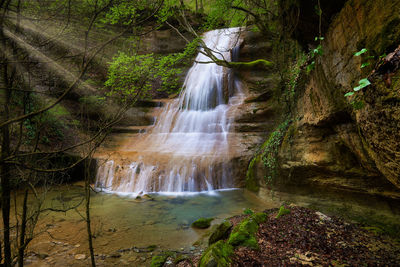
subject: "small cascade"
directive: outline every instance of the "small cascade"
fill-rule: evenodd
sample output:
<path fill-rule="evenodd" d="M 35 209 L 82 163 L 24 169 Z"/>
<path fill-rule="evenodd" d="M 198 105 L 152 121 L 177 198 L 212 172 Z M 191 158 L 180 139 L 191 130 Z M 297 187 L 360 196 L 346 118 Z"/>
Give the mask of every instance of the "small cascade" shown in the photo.
<path fill-rule="evenodd" d="M 130 142 L 122 147 L 118 157 L 111 156 L 99 167 L 97 175 L 96 186 L 108 191 L 132 193 L 149 192 L 193 192 L 208 191 L 233 187 L 232 174 L 230 159 L 232 153 L 229 139 L 231 118 L 229 114 L 235 106 L 242 102 L 243 95 L 241 91 L 240 82 L 236 80 L 231 70 L 213 63 L 205 54 L 200 52 L 187 75 L 179 98 L 171 100 L 162 107 L 153 127 L 137 139 Z M 204 34 L 203 39 L 208 48 L 212 50 L 216 57 L 230 61 L 237 56 L 240 39 L 240 28 L 232 28 L 211 31 Z"/>

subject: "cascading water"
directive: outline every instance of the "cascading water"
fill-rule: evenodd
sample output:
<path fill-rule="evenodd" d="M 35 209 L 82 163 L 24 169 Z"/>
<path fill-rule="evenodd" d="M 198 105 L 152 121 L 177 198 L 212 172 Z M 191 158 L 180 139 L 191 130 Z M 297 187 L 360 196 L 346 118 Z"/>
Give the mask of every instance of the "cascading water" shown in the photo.
<path fill-rule="evenodd" d="M 230 120 L 228 114 L 240 100 L 242 95 L 239 81 L 235 80 L 232 70 L 210 62 L 210 58 L 200 52 L 187 75 L 179 98 L 169 101 L 162 109 L 154 127 L 133 143 L 122 148 L 123 156 L 117 159 L 112 157 L 99 167 L 97 177 L 96 186 L 105 190 L 117 192 L 137 193 L 142 192 L 191 192 L 208 191 L 233 187 L 232 175 L 229 163 L 230 151 L 229 132 Z M 204 34 L 203 41 L 216 57 L 230 61 L 237 54 L 240 41 L 240 28 L 233 28 L 210 31 Z"/>

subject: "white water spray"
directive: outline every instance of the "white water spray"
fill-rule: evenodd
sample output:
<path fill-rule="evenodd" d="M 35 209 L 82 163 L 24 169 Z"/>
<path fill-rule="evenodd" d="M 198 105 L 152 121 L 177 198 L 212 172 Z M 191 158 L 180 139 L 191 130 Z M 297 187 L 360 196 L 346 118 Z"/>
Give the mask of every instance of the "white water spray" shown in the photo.
<path fill-rule="evenodd" d="M 117 164 L 114 159 L 106 162 L 98 170 L 96 186 L 114 192 L 130 192 L 134 193 L 147 192 L 195 192 L 208 191 L 233 187 L 229 162 L 230 149 L 229 144 L 229 132 L 230 120 L 227 115 L 232 107 L 240 101 L 241 92 L 239 83 L 235 80 L 233 72 L 229 69 L 210 62 L 210 58 L 200 52 L 187 75 L 179 98 L 170 101 L 163 108 L 153 128 L 134 143 L 123 148 L 127 155 L 121 158 Z M 204 34 L 203 40 L 207 46 L 217 58 L 231 61 L 238 51 L 240 28 L 232 28 L 211 31 Z"/>

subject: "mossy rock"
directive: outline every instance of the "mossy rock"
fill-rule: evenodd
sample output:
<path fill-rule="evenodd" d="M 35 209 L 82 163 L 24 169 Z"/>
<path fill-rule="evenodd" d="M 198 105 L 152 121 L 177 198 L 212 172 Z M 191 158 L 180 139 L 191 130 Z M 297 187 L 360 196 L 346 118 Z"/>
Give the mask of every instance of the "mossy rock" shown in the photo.
<path fill-rule="evenodd" d="M 197 228 L 204 229 L 209 227 L 211 223 L 211 221 L 215 218 L 199 218 L 199 219 L 192 223 L 192 227 Z"/>
<path fill-rule="evenodd" d="M 168 255 L 155 255 L 157 256 L 153 256 L 151 262 L 150 267 L 162 267 L 165 263 L 167 261 Z"/>
<path fill-rule="evenodd" d="M 260 213 L 256 213 L 250 216 L 259 224 L 265 222 L 267 218 L 267 214 L 262 212 Z"/>
<path fill-rule="evenodd" d="M 180 262 L 187 261 L 192 262 L 190 258 L 191 257 L 189 257 L 186 255 L 181 255 L 177 256 L 174 260 L 174 264 L 176 265 L 180 263 Z"/>
<path fill-rule="evenodd" d="M 231 221 L 227 220 L 225 221 L 219 225 L 218 226 L 210 236 L 209 239 L 209 245 L 213 244 L 218 241 L 229 237 L 229 231 L 232 227 Z"/>
<path fill-rule="evenodd" d="M 238 246 L 243 246 L 248 247 L 253 249 L 257 249 L 259 248 L 257 240 L 255 234 L 258 230 L 259 227 L 257 222 L 254 218 L 250 217 L 245 219 L 240 223 L 241 224 L 236 225 L 231 234 L 228 240 L 228 244 L 229 244 L 235 247 Z"/>
<path fill-rule="evenodd" d="M 250 191 L 254 192 L 258 192 L 260 188 L 258 181 L 254 172 L 257 164 L 260 160 L 260 156 L 258 155 L 257 155 L 250 161 L 246 174 L 246 180 L 245 187 Z"/>
<path fill-rule="evenodd" d="M 221 240 L 208 247 L 210 248 L 208 248 L 203 254 L 198 265 L 200 267 L 225 267 L 230 266 L 231 262 L 230 256 L 233 254 L 233 247 L 225 242 Z"/>
<path fill-rule="evenodd" d="M 278 213 L 275 218 L 278 219 L 280 217 L 290 213 L 290 210 L 285 208 L 284 206 L 281 206 Z"/>

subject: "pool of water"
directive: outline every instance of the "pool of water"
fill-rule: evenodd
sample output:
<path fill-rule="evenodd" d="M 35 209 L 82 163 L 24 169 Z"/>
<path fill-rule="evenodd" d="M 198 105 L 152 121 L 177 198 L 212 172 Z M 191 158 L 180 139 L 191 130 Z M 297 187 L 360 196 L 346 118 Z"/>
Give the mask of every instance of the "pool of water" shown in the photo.
<path fill-rule="evenodd" d="M 288 204 L 292 203 L 316 209 L 330 215 L 336 215 L 347 218 L 374 224 L 393 231 L 400 233 L 400 200 L 358 195 L 353 193 L 323 192 L 307 190 L 296 187 L 293 192 L 281 192 L 271 191 L 262 193 L 263 198 L 259 198 L 254 194 L 243 189 L 219 191 L 186 195 L 152 194 L 148 197 L 143 196 L 140 200 L 131 195 L 120 195 L 102 192 L 92 194 L 91 203 L 91 214 L 93 239 L 96 256 L 98 261 L 103 262 L 104 266 L 147 266 L 153 254 L 149 252 L 144 253 L 140 251 L 149 246 L 157 246 L 155 254 L 163 250 L 173 250 L 185 253 L 195 253 L 199 254 L 206 244 L 210 231 L 225 218 L 241 214 L 247 208 L 257 211 L 278 207 L 284 203 Z M 81 204 L 77 207 L 66 212 L 45 212 L 41 216 L 35 231 L 40 234 L 34 239 L 28 248 L 28 255 L 37 255 L 44 252 L 50 256 L 43 259 L 37 256 L 31 256 L 31 266 L 86 266 L 89 262 L 87 258 L 88 252 L 86 225 L 83 216 L 85 212 L 82 202 L 84 191 L 82 184 L 78 183 L 73 185 L 65 185 L 57 187 L 46 193 L 43 208 L 64 209 Z M 191 223 L 201 217 L 213 217 L 214 221 L 209 229 L 203 230 L 191 228 Z M 77 260 L 75 256 L 86 254 L 85 260 Z M 105 261 L 101 261 L 101 255 L 108 255 Z M 119 255 L 115 258 L 110 255 Z M 20 197 L 17 202 L 21 203 Z"/>
<path fill-rule="evenodd" d="M 191 223 L 201 217 L 214 217 L 212 224 L 219 224 L 224 218 L 243 213 L 244 209 L 249 208 L 255 211 L 259 211 L 279 206 L 279 202 L 262 200 L 252 193 L 241 189 L 232 190 L 216 191 L 212 193 L 202 193 L 186 195 L 176 195 L 150 194 L 151 199 L 144 197 L 137 199 L 131 196 L 124 196 L 106 193 L 95 193 L 91 199 L 91 215 L 95 247 L 99 253 L 111 253 L 123 249 L 134 247 L 144 247 L 155 245 L 160 249 L 187 250 L 193 249 L 193 244 L 201 237 L 206 234 L 208 230 L 202 230 L 191 228 Z M 66 240 L 70 243 L 79 244 L 85 247 L 86 233 L 85 223 L 78 213 L 84 214 L 84 208 L 82 204 L 76 210 L 72 210 L 65 213 L 50 213 L 44 217 L 47 226 L 54 227 L 52 235 L 55 239 Z M 47 194 L 45 206 L 56 208 L 60 208 L 73 205 L 80 202 L 83 196 L 83 188 L 79 186 L 65 186 Z"/>

